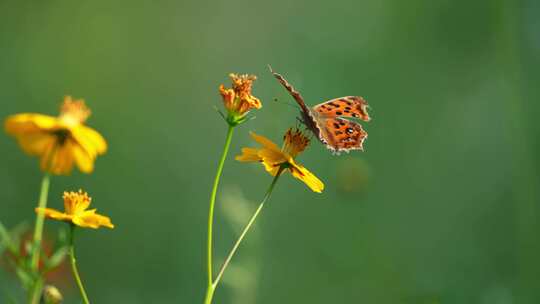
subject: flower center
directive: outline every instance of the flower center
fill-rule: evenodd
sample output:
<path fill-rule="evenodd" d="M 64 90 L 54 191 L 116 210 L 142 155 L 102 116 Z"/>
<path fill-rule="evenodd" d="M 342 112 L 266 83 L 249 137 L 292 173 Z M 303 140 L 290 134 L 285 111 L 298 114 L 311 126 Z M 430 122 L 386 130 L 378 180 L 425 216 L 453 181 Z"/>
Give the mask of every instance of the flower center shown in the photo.
<path fill-rule="evenodd" d="M 80 99 L 76 100 L 72 100 L 71 96 L 66 96 L 62 105 L 60 109 L 60 114 L 59 118 L 66 124 L 69 126 L 72 126 L 84 123 L 91 114 L 90 110 L 85 104 L 84 100 Z"/>
<path fill-rule="evenodd" d="M 63 196 L 64 202 L 64 206 L 66 214 L 74 215 L 78 214 L 84 211 L 89 206 L 91 201 L 91 197 L 87 193 L 80 190 L 77 192 L 64 192 Z"/>
<path fill-rule="evenodd" d="M 251 95 L 251 91 L 252 83 L 258 78 L 254 75 L 244 74 L 240 75 L 232 73 L 229 75 L 232 81 L 233 89 L 236 93 L 240 95 L 245 94 Z"/>
<path fill-rule="evenodd" d="M 305 150 L 305 149 L 309 144 L 310 140 L 298 129 L 294 129 L 290 128 L 284 136 L 283 152 L 287 153 L 293 157 L 293 158 Z"/>
<path fill-rule="evenodd" d="M 65 129 L 59 129 L 55 131 L 54 130 L 54 135 L 55 135 L 58 141 L 58 143 L 60 146 L 64 144 L 69 136 L 69 131 Z"/>

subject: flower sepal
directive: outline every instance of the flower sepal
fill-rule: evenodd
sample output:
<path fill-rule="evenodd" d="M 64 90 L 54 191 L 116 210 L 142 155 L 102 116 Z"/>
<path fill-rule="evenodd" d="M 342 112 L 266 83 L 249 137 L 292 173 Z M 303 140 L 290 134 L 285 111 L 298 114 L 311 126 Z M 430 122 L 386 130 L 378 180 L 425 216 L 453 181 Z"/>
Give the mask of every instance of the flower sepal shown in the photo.
<path fill-rule="evenodd" d="M 229 112 L 225 120 L 229 126 L 234 127 L 239 125 L 247 121 L 256 118 L 254 117 L 249 117 L 246 115 L 238 114 L 240 113 Z"/>

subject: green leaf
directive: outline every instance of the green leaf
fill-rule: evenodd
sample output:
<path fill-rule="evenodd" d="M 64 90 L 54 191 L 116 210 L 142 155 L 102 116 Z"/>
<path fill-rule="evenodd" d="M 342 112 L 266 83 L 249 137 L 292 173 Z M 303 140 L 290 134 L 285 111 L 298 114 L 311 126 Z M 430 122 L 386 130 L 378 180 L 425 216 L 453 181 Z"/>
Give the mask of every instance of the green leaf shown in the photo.
<path fill-rule="evenodd" d="M 19 251 L 16 244 L 12 238 L 10 234 L 2 223 L 0 221 L 0 255 L 3 251 L 5 247 L 6 248 L 11 252 L 9 253 L 15 254 Z"/>
<path fill-rule="evenodd" d="M 33 284 L 34 281 L 32 275 L 31 275 L 21 267 L 17 267 L 16 269 L 16 273 L 19 279 L 25 288 L 26 289 L 30 288 Z"/>
<path fill-rule="evenodd" d="M 0 234 L 1 240 L 0 238 L 1 243 L 11 243 L 11 238 L 7 230 L 0 220 Z"/>

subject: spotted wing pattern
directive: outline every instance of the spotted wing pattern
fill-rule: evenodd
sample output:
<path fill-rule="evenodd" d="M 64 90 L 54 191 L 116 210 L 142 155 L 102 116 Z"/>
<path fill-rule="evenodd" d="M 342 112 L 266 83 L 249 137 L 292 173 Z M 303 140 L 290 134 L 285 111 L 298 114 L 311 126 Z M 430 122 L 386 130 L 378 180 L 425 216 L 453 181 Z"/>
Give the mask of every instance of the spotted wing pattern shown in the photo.
<path fill-rule="evenodd" d="M 361 97 L 357 96 L 347 96 L 345 97 L 337 98 L 320 104 L 313 107 L 313 110 L 317 112 L 323 116 L 330 117 L 340 117 L 338 116 L 358 118 L 366 122 L 370 120 L 370 118 L 367 112 L 368 105 L 366 101 Z"/>
<path fill-rule="evenodd" d="M 363 141 L 367 138 L 367 134 L 358 123 L 337 117 L 335 118 L 321 118 L 321 132 L 320 137 L 326 145 L 328 149 L 335 153 L 348 152 L 351 150 L 363 150 Z"/>

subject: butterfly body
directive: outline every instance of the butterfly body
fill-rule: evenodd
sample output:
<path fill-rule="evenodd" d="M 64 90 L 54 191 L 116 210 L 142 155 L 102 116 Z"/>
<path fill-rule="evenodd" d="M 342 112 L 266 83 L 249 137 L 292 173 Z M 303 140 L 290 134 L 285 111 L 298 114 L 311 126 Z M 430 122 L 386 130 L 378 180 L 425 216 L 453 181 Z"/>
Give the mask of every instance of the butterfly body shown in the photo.
<path fill-rule="evenodd" d="M 301 108 L 301 119 L 307 129 L 311 130 L 318 139 L 330 150 L 334 153 L 347 152 L 354 150 L 363 150 L 363 142 L 367 138 L 367 134 L 358 123 L 345 118 L 357 118 L 367 122 L 370 118 L 367 112 L 368 103 L 362 97 L 356 96 L 349 96 L 333 99 L 310 108 L 305 103 L 299 92 L 295 90 L 290 83 L 285 80 L 283 76 L 271 70 L 272 74 L 289 92 Z"/>

